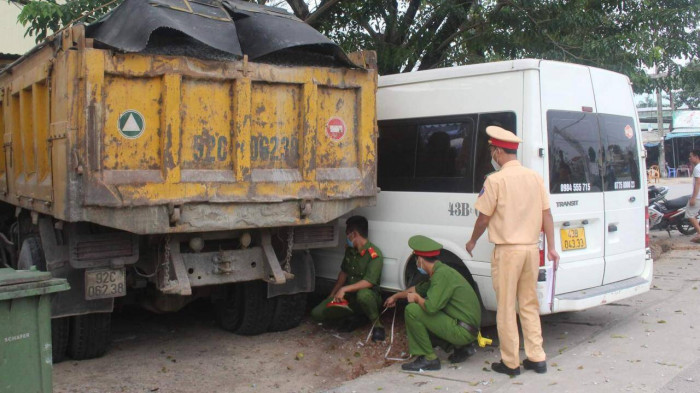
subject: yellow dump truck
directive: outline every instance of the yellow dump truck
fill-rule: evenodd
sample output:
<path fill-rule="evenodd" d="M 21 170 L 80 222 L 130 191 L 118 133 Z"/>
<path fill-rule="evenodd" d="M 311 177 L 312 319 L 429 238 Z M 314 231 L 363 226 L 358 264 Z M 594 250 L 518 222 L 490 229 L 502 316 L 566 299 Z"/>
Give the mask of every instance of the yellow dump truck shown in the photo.
<path fill-rule="evenodd" d="M 352 61 L 332 42 L 283 11 L 236 1 L 128 0 L 93 26 L 74 25 L 38 46 L 0 73 L 0 131 L 5 141 L 0 153 L 0 236 L 2 264 L 20 268 L 36 267 L 68 280 L 72 290 L 55 296 L 52 307 L 54 362 L 67 355 L 77 360 L 99 356 L 108 348 L 110 315 L 116 302 L 135 302 L 157 312 L 176 311 L 196 298 L 210 297 L 221 327 L 244 335 L 287 329 L 299 324 L 305 308 L 305 295 L 314 289 L 314 268 L 306 249 L 338 245 L 339 236 L 332 221 L 358 207 L 374 204 L 376 196 L 376 70 Z M 267 28 L 267 36 L 254 29 Z"/>

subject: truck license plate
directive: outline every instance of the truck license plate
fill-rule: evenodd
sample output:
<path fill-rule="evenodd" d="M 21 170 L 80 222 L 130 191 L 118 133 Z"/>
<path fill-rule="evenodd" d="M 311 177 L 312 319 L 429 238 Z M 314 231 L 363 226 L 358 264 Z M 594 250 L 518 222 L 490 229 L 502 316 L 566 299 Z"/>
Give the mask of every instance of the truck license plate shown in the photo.
<path fill-rule="evenodd" d="M 85 299 L 88 300 L 123 296 L 126 294 L 125 277 L 125 269 L 101 269 L 97 270 L 85 270 Z"/>
<path fill-rule="evenodd" d="M 561 241 L 562 251 L 574 250 L 579 249 L 586 249 L 586 243 L 585 228 L 572 228 L 570 229 L 561 229 Z"/>

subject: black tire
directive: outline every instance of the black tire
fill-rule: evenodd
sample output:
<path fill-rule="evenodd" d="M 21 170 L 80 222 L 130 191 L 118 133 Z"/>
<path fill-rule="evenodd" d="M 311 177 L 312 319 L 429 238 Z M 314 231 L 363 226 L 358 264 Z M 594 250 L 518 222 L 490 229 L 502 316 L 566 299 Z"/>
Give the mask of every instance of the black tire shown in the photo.
<path fill-rule="evenodd" d="M 691 235 L 696 233 L 696 230 L 687 218 L 683 218 L 680 223 L 677 226 L 678 231 L 684 235 Z"/>
<path fill-rule="evenodd" d="M 275 302 L 271 299 L 267 299 L 267 283 L 260 281 L 253 281 L 235 285 L 235 290 L 230 291 L 225 300 L 219 302 L 217 306 L 217 319 L 222 328 L 240 335 L 255 335 L 267 332 L 271 324 L 275 308 Z"/>
<path fill-rule="evenodd" d="M 108 347 L 110 339 L 111 317 L 111 313 L 95 313 L 71 317 L 68 351 L 68 355 L 75 360 L 80 360 L 96 358 L 102 356 L 106 351 Z"/>
<path fill-rule="evenodd" d="M 30 236 L 23 241 L 19 256 L 18 265 L 18 269 L 27 270 L 33 266 L 42 271 L 46 271 L 46 263 L 40 238 L 37 236 Z M 66 356 L 69 339 L 70 323 L 70 318 L 66 317 L 62 318 L 55 318 L 51 319 L 52 348 L 52 355 L 53 363 L 59 363 L 65 360 Z"/>
<path fill-rule="evenodd" d="M 238 284 L 234 284 L 228 286 L 223 297 L 214 302 L 217 323 L 222 329 L 233 332 L 237 331 L 242 322 L 243 308 L 243 298 L 242 285 Z"/>
<path fill-rule="evenodd" d="M 17 268 L 21 270 L 28 270 L 33 266 L 42 271 L 46 271 L 46 264 L 40 239 L 38 236 L 31 236 L 23 240 L 19 255 Z"/>
<path fill-rule="evenodd" d="M 52 358 L 54 364 L 62 362 L 66 359 L 69 340 L 70 324 L 70 317 L 63 317 L 61 318 L 53 318 L 51 321 L 52 345 Z"/>
<path fill-rule="evenodd" d="M 305 312 L 308 298 L 307 293 L 298 293 L 296 294 L 279 296 L 273 299 L 276 303 L 272 321 L 269 328 L 269 331 L 285 331 L 296 327 L 300 324 Z"/>

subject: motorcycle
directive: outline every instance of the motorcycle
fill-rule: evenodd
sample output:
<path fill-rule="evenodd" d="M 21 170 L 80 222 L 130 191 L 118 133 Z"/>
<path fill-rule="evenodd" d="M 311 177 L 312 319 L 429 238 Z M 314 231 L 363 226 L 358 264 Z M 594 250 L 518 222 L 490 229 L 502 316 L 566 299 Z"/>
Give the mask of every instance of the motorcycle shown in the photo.
<path fill-rule="evenodd" d="M 685 208 L 689 200 L 690 196 L 685 196 L 669 200 L 668 201 L 665 197 L 669 190 L 666 186 L 656 187 L 652 185 L 648 187 L 649 210 L 649 222 L 650 230 L 666 230 L 670 235 L 670 231 L 675 229 L 685 235 L 691 235 L 695 233 L 695 229 L 690 222 L 685 216 Z"/>

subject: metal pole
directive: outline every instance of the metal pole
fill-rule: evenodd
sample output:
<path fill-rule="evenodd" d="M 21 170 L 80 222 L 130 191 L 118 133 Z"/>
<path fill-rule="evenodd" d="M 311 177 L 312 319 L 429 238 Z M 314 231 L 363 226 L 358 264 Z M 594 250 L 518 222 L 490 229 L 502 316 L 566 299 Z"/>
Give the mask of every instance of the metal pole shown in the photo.
<path fill-rule="evenodd" d="M 660 138 L 659 157 L 659 166 L 660 176 L 665 178 L 669 174 L 666 168 L 665 145 L 665 131 L 663 127 L 663 119 L 662 98 L 661 89 L 657 87 L 656 91 L 657 103 L 657 127 Z"/>

